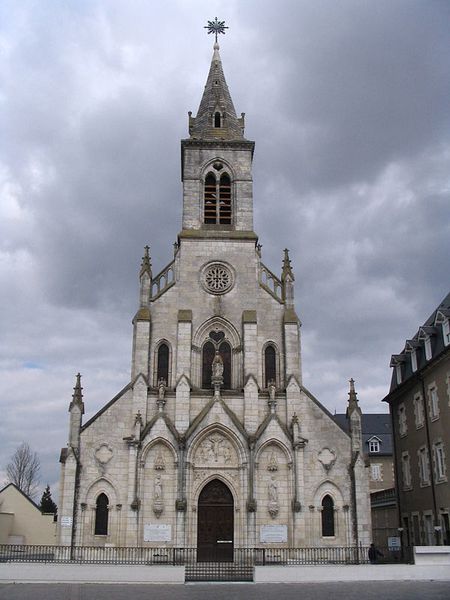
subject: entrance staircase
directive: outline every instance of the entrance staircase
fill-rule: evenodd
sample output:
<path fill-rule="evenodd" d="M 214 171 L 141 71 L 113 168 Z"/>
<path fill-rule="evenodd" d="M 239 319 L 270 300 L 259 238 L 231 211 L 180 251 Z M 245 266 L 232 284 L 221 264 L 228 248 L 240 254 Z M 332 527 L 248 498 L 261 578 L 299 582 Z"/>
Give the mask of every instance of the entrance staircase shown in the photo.
<path fill-rule="evenodd" d="M 222 581 L 253 581 L 254 567 L 251 565 L 241 564 L 234 562 L 199 562 L 191 564 L 187 564 L 185 568 L 185 582 Z"/>

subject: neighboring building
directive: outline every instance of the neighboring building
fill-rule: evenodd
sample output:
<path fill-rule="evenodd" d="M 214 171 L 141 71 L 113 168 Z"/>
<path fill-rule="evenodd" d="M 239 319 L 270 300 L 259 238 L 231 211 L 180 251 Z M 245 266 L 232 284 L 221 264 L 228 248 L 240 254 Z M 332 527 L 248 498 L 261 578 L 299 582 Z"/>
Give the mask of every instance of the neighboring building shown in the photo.
<path fill-rule="evenodd" d="M 407 341 L 401 353 L 392 356 L 391 365 L 394 369 L 390 391 L 384 400 L 389 403 L 393 426 L 399 510 L 405 543 L 419 545 L 450 544 L 450 484 L 448 478 L 448 467 L 450 444 L 450 293 L 412 338 Z"/>
<path fill-rule="evenodd" d="M 0 544 L 55 545 L 56 525 L 53 514 L 42 514 L 38 505 L 37 505 L 12 482 L 0 490 Z"/>
<path fill-rule="evenodd" d="M 294 308 L 294 276 L 286 249 L 280 278 L 261 262 L 261 247 L 253 228 L 252 165 L 254 142 L 244 139 L 244 115 L 237 117 L 222 69 L 217 42 L 202 99 L 196 118 L 189 113 L 189 138 L 181 141 L 183 194 L 182 229 L 174 246 L 174 259 L 154 277 L 147 247 L 140 270 L 140 306 L 134 318 L 131 382 L 93 417 L 82 425 L 84 407 L 79 375 L 70 406 L 69 443 L 61 452 L 59 540 L 61 544 L 198 547 L 198 558 L 232 557 L 233 547 L 274 546 L 344 546 L 369 542 L 371 529 L 367 470 L 362 452 L 361 413 L 354 393 L 349 402 L 350 427 L 345 432 L 302 383 L 299 319 Z"/>
<path fill-rule="evenodd" d="M 395 482 L 394 475 L 394 463 L 391 420 L 389 413 L 380 413 L 372 414 L 362 414 L 362 433 L 363 451 L 369 462 L 370 493 L 394 487 Z M 348 431 L 349 425 L 347 414 L 342 413 L 333 415 L 333 419 L 343 428 Z"/>
<path fill-rule="evenodd" d="M 369 483 L 370 487 L 372 528 L 372 540 L 377 547 L 388 548 L 388 538 L 398 536 L 398 515 L 394 471 L 394 458 L 392 436 L 391 418 L 389 413 L 380 413 L 372 414 L 362 414 L 362 437 L 364 453 L 369 465 Z M 347 413 L 334 414 L 334 420 L 342 427 L 348 431 L 349 423 Z"/>

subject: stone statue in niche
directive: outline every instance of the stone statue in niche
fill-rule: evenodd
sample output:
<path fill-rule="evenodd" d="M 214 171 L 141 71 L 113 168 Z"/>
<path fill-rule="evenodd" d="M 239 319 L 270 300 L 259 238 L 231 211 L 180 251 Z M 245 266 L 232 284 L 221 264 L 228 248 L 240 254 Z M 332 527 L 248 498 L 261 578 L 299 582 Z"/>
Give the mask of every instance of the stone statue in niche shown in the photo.
<path fill-rule="evenodd" d="M 165 379 L 161 377 L 158 382 L 158 395 L 157 404 L 159 412 L 163 412 L 166 401 L 165 397 L 166 389 L 166 381 Z"/>
<path fill-rule="evenodd" d="M 156 517 L 159 518 L 164 510 L 163 495 L 163 487 L 161 475 L 157 474 L 154 481 L 153 494 L 153 511 Z"/>
<path fill-rule="evenodd" d="M 218 350 L 217 349 L 212 363 L 212 376 L 215 380 L 216 379 L 222 378 L 224 369 L 223 361 L 220 355 Z"/>
<path fill-rule="evenodd" d="M 276 480 L 274 476 L 272 476 L 270 481 L 268 485 L 268 496 L 269 500 L 268 507 L 268 511 L 272 518 L 275 518 L 278 514 L 279 510 L 278 495 L 278 485 Z"/>

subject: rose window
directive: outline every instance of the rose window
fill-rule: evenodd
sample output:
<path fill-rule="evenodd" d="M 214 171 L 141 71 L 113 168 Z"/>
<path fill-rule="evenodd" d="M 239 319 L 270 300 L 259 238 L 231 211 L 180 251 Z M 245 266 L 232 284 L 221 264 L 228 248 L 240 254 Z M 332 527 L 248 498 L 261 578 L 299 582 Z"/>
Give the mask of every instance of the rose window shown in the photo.
<path fill-rule="evenodd" d="M 233 284 L 233 276 L 231 270 L 225 265 L 221 263 L 214 263 L 206 267 L 203 272 L 203 284 L 206 290 L 207 291 L 214 294 L 223 294 L 230 290 Z"/>

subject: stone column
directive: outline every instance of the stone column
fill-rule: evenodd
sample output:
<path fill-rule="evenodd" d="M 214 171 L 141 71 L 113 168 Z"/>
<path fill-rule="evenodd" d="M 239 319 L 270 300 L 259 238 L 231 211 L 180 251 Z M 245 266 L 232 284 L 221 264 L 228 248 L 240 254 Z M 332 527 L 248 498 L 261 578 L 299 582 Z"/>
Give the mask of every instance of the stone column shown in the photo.
<path fill-rule="evenodd" d="M 137 467 L 138 443 L 131 440 L 128 443 L 129 451 L 128 474 L 127 507 L 127 511 L 128 517 L 127 521 L 125 545 L 141 545 L 140 540 L 138 540 L 138 524 L 140 512 L 141 501 L 138 496 L 137 483 Z"/>
<path fill-rule="evenodd" d="M 186 546 L 186 541 L 185 529 L 186 521 L 187 502 L 186 487 L 186 474 L 185 451 L 185 439 L 180 439 L 178 446 L 177 475 L 177 497 L 175 505 L 176 513 L 176 545 L 179 547 Z"/>

